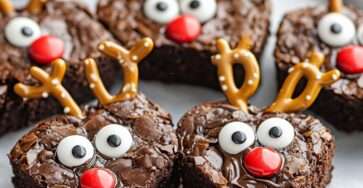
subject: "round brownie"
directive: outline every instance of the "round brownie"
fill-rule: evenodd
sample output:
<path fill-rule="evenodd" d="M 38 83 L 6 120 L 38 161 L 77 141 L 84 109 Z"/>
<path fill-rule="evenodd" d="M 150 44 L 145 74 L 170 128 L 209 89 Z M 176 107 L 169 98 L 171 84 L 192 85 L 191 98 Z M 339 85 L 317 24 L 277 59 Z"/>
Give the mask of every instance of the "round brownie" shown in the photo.
<path fill-rule="evenodd" d="M 270 0 L 187 0 L 183 1 L 171 0 L 100 0 L 98 6 L 97 12 L 99 19 L 114 35 L 124 46 L 128 47 L 132 46 L 134 42 L 144 37 L 151 37 L 155 43 L 155 50 L 140 65 L 141 74 L 144 79 L 159 80 L 167 82 L 179 82 L 188 84 L 205 86 L 219 89 L 216 71 L 216 67 L 212 65 L 210 58 L 212 54 L 216 53 L 215 42 L 216 38 L 225 38 L 232 46 L 236 46 L 242 36 L 247 36 L 251 38 L 253 46 L 252 51 L 257 57 L 261 56 L 266 42 L 269 35 L 269 30 L 271 10 L 271 4 Z M 236 74 L 243 75 L 243 71 L 240 68 L 236 70 Z M 240 76 L 238 82 L 241 83 L 243 76 Z"/>
<path fill-rule="evenodd" d="M 330 11 L 325 7 L 311 7 L 293 11 L 286 14 L 282 21 L 277 34 L 277 43 L 275 53 L 276 64 L 278 71 L 278 79 L 281 84 L 288 73 L 288 69 L 306 58 L 311 50 L 317 50 L 323 53 L 326 57 L 325 62 L 321 69 L 328 70 L 335 68 L 339 68 L 342 73 L 342 77 L 335 83 L 324 88 L 319 98 L 312 108 L 312 110 L 334 125 L 336 128 L 347 131 L 363 130 L 363 119 L 360 117 L 363 112 L 363 89 L 362 62 L 360 57 L 353 54 L 362 54 L 363 11 L 351 6 L 347 6 L 337 12 Z M 341 31 L 335 30 L 341 28 Z"/>
<path fill-rule="evenodd" d="M 142 94 L 138 94 L 135 98 L 100 107 L 87 109 L 87 117 L 83 120 L 69 116 L 56 116 L 38 123 L 36 127 L 23 137 L 19 141 L 12 150 L 9 156 L 14 173 L 13 184 L 17 187 L 41 188 L 50 187 L 70 187 L 74 188 L 85 187 L 89 188 L 96 187 L 112 188 L 117 187 L 145 187 L 149 188 L 166 187 L 171 175 L 177 150 L 177 139 L 173 127 L 171 116 L 157 105 L 147 99 Z"/>
<path fill-rule="evenodd" d="M 195 107 L 184 115 L 178 123 L 177 135 L 180 142 L 180 157 L 178 163 L 185 187 L 234 187 L 264 188 L 271 187 L 297 187 L 304 188 L 312 187 L 323 188 L 331 181 L 332 162 L 335 148 L 334 138 L 328 129 L 324 127 L 320 121 L 308 115 L 291 113 L 269 113 L 251 106 L 248 114 L 225 102 L 208 102 Z"/>
<path fill-rule="evenodd" d="M 68 63 L 68 70 L 65 76 L 63 84 L 72 95 L 80 104 L 89 101 L 92 97 L 84 73 L 83 59 L 89 57 L 98 58 L 104 80 L 109 86 L 114 81 L 115 71 L 114 67 L 115 65 L 111 59 L 102 56 L 97 50 L 97 44 L 104 40 L 112 40 L 112 36 L 93 16 L 86 7 L 75 1 L 65 1 L 57 0 L 53 1 L 44 2 L 44 5 L 39 5 L 40 12 L 33 12 L 29 9 L 16 10 L 12 9 L 5 14 L 0 14 L 0 63 L 0 133 L 3 134 L 12 130 L 16 130 L 29 124 L 62 111 L 62 109 L 53 98 L 28 100 L 26 101 L 16 95 L 13 90 L 14 85 L 19 82 L 30 84 L 39 84 L 29 75 L 29 70 L 31 66 L 39 66 L 49 72 L 51 62 L 57 58 L 62 58 Z M 2 1 L 3 4 L 8 1 Z"/>

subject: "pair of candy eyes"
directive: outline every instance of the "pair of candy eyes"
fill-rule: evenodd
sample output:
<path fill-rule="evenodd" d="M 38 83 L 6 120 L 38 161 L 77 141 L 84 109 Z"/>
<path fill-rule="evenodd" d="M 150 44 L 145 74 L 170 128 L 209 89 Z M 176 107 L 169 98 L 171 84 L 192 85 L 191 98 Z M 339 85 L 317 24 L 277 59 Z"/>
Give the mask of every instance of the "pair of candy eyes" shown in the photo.
<path fill-rule="evenodd" d="M 331 46 L 336 47 L 344 46 L 352 42 L 356 36 L 358 36 L 358 40 L 362 45 L 363 43 L 363 26 L 359 27 L 357 31 L 355 25 L 352 20 L 343 14 L 339 13 L 331 13 L 326 15 L 322 18 L 318 24 L 318 34 L 321 40 L 325 43 Z"/>
<path fill-rule="evenodd" d="M 170 22 L 176 18 L 180 13 L 186 14 L 194 17 L 203 23 L 214 17 L 217 11 L 217 5 L 216 0 L 146 0 L 143 6 L 144 14 L 150 19 L 156 22 L 161 24 L 165 24 Z"/>
<path fill-rule="evenodd" d="M 287 121 L 281 118 L 270 118 L 261 123 L 257 130 L 256 134 L 251 125 L 241 122 L 232 122 L 225 125 L 221 130 L 218 137 L 219 146 L 227 153 L 232 154 L 236 154 L 240 153 L 251 146 L 255 143 L 257 137 L 258 142 L 264 146 L 271 148 L 278 149 L 282 149 L 288 146 L 293 142 L 295 134 L 293 126 Z"/>
<path fill-rule="evenodd" d="M 116 124 L 110 124 L 101 129 L 94 137 L 94 144 L 98 152 L 104 156 L 110 158 L 118 158 L 124 155 L 131 148 L 133 144 L 133 140 L 132 136 L 130 132 L 126 127 Z M 64 165 L 68 167 L 75 167 L 80 166 L 86 163 L 93 158 L 95 153 L 93 145 L 87 138 L 79 135 L 73 135 L 65 138 L 58 144 L 56 152 L 58 160 Z"/>

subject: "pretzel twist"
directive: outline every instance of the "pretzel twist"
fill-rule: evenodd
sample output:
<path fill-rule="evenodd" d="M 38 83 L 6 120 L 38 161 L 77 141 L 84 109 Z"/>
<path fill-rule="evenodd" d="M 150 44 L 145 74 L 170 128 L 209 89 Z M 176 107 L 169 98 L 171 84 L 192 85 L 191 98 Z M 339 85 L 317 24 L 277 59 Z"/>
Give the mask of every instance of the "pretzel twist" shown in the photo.
<path fill-rule="evenodd" d="M 337 13 L 341 12 L 344 6 L 343 4 L 343 0 L 329 0 L 329 11 L 332 12 L 337 12 Z"/>
<path fill-rule="evenodd" d="M 133 48 L 129 51 L 116 44 L 112 42 L 102 42 L 99 46 L 99 50 L 105 54 L 113 58 L 117 59 L 122 68 L 123 76 L 123 85 L 121 89 L 118 94 L 114 96 L 109 93 L 105 87 L 100 76 L 95 60 L 90 58 L 84 61 L 86 69 L 87 78 L 90 84 L 90 87 L 99 101 L 102 105 L 106 105 L 117 102 L 129 99 L 130 98 L 136 96 L 138 91 L 139 77 L 138 63 L 142 61 L 152 50 L 154 45 L 150 38 L 144 38 L 135 44 Z"/>
<path fill-rule="evenodd" d="M 13 5 L 11 1 L 9 0 L 0 0 L 0 12 L 1 12 L 6 15 L 10 15 L 10 14 L 14 13 L 15 10 Z"/>
<path fill-rule="evenodd" d="M 36 79 L 43 84 L 39 86 L 30 86 L 19 83 L 15 85 L 14 90 L 16 94 L 22 97 L 26 100 L 32 98 L 42 98 L 40 97 L 46 98 L 50 95 L 56 98 L 64 107 L 64 112 L 69 114 L 75 116 L 82 118 L 83 115 L 79 107 L 68 92 L 63 86 L 61 82 L 62 82 L 66 71 L 66 64 L 62 59 L 58 59 L 52 62 L 52 70 L 51 75 L 41 69 L 37 67 L 31 67 L 30 74 Z"/>
<path fill-rule="evenodd" d="M 217 66 L 219 79 L 221 87 L 230 103 L 235 106 L 248 113 L 248 101 L 251 96 L 255 94 L 260 82 L 260 72 L 259 65 L 254 55 L 250 50 L 252 46 L 250 38 L 243 37 L 239 43 L 238 47 L 232 50 L 226 41 L 222 39 L 217 40 L 216 44 L 218 49 L 220 53 L 212 57 L 212 63 Z M 244 68 L 245 75 L 244 82 L 241 88 L 237 88 L 234 78 L 233 71 L 233 65 L 237 63 L 241 64 Z"/>
<path fill-rule="evenodd" d="M 326 73 L 322 73 L 319 69 L 324 62 L 324 55 L 317 52 L 313 52 L 310 57 L 308 61 L 298 64 L 293 67 L 289 70 L 289 75 L 285 81 L 276 100 L 266 111 L 271 112 L 286 112 L 286 113 L 302 111 L 310 107 L 317 98 L 322 88 L 331 84 L 338 80 L 340 76 L 340 72 L 336 69 L 330 71 Z M 292 97 L 297 86 L 299 82 L 304 76 L 308 79 L 307 84 L 301 94 L 297 97 L 293 99 Z"/>
<path fill-rule="evenodd" d="M 38 13 L 42 12 L 44 6 L 47 2 L 49 0 L 30 0 L 26 7 L 26 10 L 31 13 L 34 14 L 40 14 Z"/>

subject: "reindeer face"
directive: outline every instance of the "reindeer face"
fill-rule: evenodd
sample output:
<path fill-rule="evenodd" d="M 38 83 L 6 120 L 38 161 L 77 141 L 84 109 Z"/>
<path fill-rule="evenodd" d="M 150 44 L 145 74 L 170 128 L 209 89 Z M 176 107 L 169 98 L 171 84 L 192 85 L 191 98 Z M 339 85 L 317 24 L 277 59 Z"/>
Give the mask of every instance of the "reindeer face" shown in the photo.
<path fill-rule="evenodd" d="M 112 188 L 119 186 L 129 187 L 134 186 L 146 187 L 161 182 L 159 178 L 162 174 L 171 171 L 177 145 L 176 137 L 173 131 L 171 120 L 169 114 L 159 109 L 159 107 L 147 101 L 143 95 L 139 95 L 133 99 L 107 106 L 97 110 L 91 110 L 86 119 L 81 120 L 65 116 L 58 116 L 39 123 L 35 129 L 23 137 L 11 153 L 13 165 L 27 164 L 20 167 L 27 176 L 31 177 L 37 185 L 46 185 L 50 187 L 62 186 L 91 188 L 95 187 Z"/>
<path fill-rule="evenodd" d="M 201 173 L 211 182 L 217 185 L 232 187 L 286 187 L 300 184 L 307 185 L 309 181 L 307 177 L 311 176 L 311 173 L 319 168 L 309 156 L 316 156 L 318 160 L 323 160 L 330 154 L 332 138 L 328 130 L 322 126 L 319 120 L 313 118 L 305 115 L 299 114 L 268 113 L 254 108 L 250 108 L 250 113 L 243 112 L 230 105 L 223 102 L 206 103 L 196 107 L 185 115 L 178 124 L 178 130 L 177 134 L 180 139 L 181 148 L 184 155 L 182 164 L 186 166 L 193 166 L 194 170 Z"/>
<path fill-rule="evenodd" d="M 6 14 L 0 15 L 0 49 L 3 53 L 0 56 L 0 62 L 8 62 L 11 64 L 28 67 L 27 64 L 42 65 L 47 65 L 57 58 L 64 58 L 68 60 L 78 61 L 89 56 L 94 56 L 96 53 L 94 49 L 100 41 L 111 38 L 110 36 L 102 26 L 95 21 L 84 7 L 74 2 L 51 1 L 49 2 L 32 0 L 26 9 L 17 11 L 11 8 Z M 8 1 L 2 1 L 3 5 Z M 84 31 L 93 31 L 88 33 Z"/>

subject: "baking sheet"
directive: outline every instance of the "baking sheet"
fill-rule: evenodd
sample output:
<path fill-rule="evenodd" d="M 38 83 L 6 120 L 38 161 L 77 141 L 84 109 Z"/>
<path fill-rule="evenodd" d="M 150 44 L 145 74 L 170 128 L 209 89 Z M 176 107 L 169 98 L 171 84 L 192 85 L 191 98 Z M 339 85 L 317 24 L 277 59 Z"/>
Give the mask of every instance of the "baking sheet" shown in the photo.
<path fill-rule="evenodd" d="M 363 188 L 363 140 L 363 133 L 347 134 L 337 131 L 332 128 L 337 140 L 337 151 L 334 163 L 335 168 L 333 172 L 333 178 L 329 188 L 340 188 L 344 187 L 351 188 Z M 175 122 L 187 111 L 193 106 L 204 101 L 222 99 L 222 95 L 216 91 L 182 85 L 167 85 L 155 82 L 142 82 L 141 89 L 147 96 L 161 105 L 167 110 L 172 113 Z M 252 100 L 252 104 L 262 107 L 271 103 L 274 98 L 276 93 L 275 70 L 273 62 L 273 51 L 275 40 L 274 34 L 281 18 L 284 12 L 300 7 L 325 3 L 321 0 L 274 0 L 274 8 L 272 29 L 272 36 L 269 40 L 269 42 L 264 54 L 262 63 L 263 79 L 263 84 L 258 93 Z M 0 139 L 0 188 L 12 188 L 11 179 L 12 174 L 7 155 L 11 148 L 15 143 L 27 130 L 22 130 L 17 132 L 8 134 Z M 15 3 L 20 6 L 24 4 L 24 0 L 14 0 Z M 94 3 L 94 0 L 84 0 L 91 4 Z"/>

